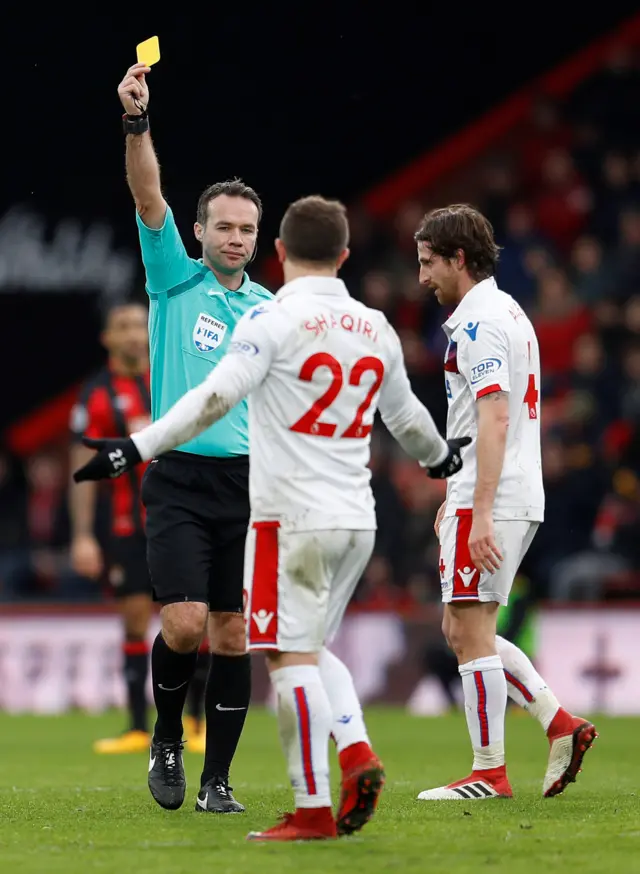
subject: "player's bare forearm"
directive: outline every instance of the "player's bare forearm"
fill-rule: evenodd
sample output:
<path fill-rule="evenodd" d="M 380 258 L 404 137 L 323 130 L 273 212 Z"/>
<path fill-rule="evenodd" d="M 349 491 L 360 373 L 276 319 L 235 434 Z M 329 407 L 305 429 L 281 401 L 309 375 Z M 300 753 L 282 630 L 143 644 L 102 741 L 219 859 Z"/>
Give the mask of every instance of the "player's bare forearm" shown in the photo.
<path fill-rule="evenodd" d="M 477 403 L 477 437 L 476 441 L 477 471 L 473 508 L 476 513 L 491 513 L 503 466 L 509 422 L 508 397 L 507 392 L 494 392 L 479 399 Z"/>
<path fill-rule="evenodd" d="M 71 526 L 72 539 L 84 536 L 93 536 L 97 493 L 97 482 L 89 481 L 71 485 L 69 496 L 69 507 Z M 93 450 L 80 445 L 72 447 L 70 455 L 70 469 L 74 471 L 85 465 L 94 455 Z"/>
<path fill-rule="evenodd" d="M 162 195 L 160 169 L 149 131 L 139 135 L 127 135 L 126 140 L 126 167 L 127 181 L 135 202 L 138 213 L 147 227 L 154 228 L 161 228 L 165 218 L 167 205 Z"/>

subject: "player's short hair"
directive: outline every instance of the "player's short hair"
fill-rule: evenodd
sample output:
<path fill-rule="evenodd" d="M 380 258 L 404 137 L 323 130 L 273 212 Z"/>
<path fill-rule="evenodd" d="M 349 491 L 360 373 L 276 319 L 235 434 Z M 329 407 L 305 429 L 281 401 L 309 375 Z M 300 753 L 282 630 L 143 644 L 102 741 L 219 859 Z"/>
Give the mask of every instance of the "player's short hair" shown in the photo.
<path fill-rule="evenodd" d="M 426 243 L 434 253 L 447 260 L 454 258 L 458 250 L 463 250 L 465 257 L 465 266 L 471 278 L 480 281 L 494 275 L 499 257 L 499 246 L 495 243 L 493 227 L 485 216 L 469 204 L 454 204 L 446 207 L 432 210 L 426 214 L 414 236 L 415 241 Z"/>
<path fill-rule="evenodd" d="M 316 264 L 334 263 L 349 244 L 349 227 L 345 205 L 336 200 L 328 200 L 319 195 L 312 195 L 298 200 L 290 204 L 281 222 L 279 235 L 289 258 L 294 261 Z"/>
<path fill-rule="evenodd" d="M 258 213 L 258 224 L 260 223 L 263 209 L 261 199 L 254 189 L 246 185 L 241 179 L 238 178 L 215 183 L 204 190 L 200 196 L 198 202 L 196 219 L 198 223 L 205 226 L 208 216 L 208 209 L 209 203 L 218 197 L 225 195 L 232 197 L 239 197 L 247 199 L 257 207 Z"/>

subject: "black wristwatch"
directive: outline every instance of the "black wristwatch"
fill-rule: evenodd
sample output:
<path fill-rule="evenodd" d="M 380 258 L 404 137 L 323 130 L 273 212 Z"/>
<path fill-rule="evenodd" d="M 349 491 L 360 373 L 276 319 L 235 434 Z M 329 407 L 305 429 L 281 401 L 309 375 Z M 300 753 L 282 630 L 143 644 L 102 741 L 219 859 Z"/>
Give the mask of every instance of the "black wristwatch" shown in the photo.
<path fill-rule="evenodd" d="M 125 113 L 122 117 L 123 127 L 125 135 L 140 135 L 149 130 L 149 125 L 148 112 L 145 110 L 144 112 L 138 115 L 130 115 Z"/>

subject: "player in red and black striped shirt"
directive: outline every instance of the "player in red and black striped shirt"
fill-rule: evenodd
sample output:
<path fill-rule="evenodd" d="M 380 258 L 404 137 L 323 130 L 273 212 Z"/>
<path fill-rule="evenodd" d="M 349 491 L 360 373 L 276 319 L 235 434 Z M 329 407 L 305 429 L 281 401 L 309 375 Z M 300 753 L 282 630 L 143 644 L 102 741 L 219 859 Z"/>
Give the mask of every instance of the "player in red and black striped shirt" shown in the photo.
<path fill-rule="evenodd" d="M 89 482 L 73 486 L 70 491 L 70 507 L 72 526 L 72 564 L 78 574 L 98 581 L 107 578 L 120 607 L 124 625 L 123 668 L 127 688 L 131 727 L 121 737 L 100 740 L 93 746 L 97 753 L 117 753 L 147 751 L 150 741 L 147 722 L 146 682 L 149 658 L 147 632 L 152 609 L 151 584 L 147 567 L 144 508 L 140 498 L 141 481 L 146 466 L 141 465 L 129 474 L 108 482 L 111 501 L 111 537 L 104 557 L 94 532 L 94 525 L 97 496 L 96 483 Z M 150 422 L 150 400 L 147 315 L 146 307 L 138 304 L 121 304 L 111 309 L 107 316 L 101 340 L 109 355 L 107 366 L 85 385 L 73 410 L 71 425 L 74 441 L 71 451 L 71 470 L 86 462 L 94 453 L 79 442 L 81 437 L 105 438 L 129 435 Z M 208 653 L 203 653 L 199 659 L 207 661 L 194 677 L 190 709 L 193 716 L 201 715 L 204 686 L 198 696 L 198 680 L 208 670 Z M 204 744 L 204 734 L 200 739 L 199 734 L 190 738 L 190 749 L 195 751 Z"/>
<path fill-rule="evenodd" d="M 70 509 L 72 529 L 71 559 L 75 571 L 82 576 L 99 581 L 107 578 L 119 603 L 124 624 L 123 661 L 131 723 L 130 729 L 120 737 L 97 742 L 94 747 L 97 752 L 129 752 L 146 749 L 149 742 L 145 688 L 148 669 L 147 631 L 152 609 L 151 587 L 146 560 L 146 543 L 144 533 L 144 509 L 140 500 L 140 488 L 144 465 L 131 476 L 120 477 L 107 485 L 110 491 L 110 538 L 105 557 L 93 532 L 98 491 L 92 483 L 72 487 L 70 491 Z M 79 443 L 82 435 L 97 438 L 127 435 L 150 421 L 150 404 L 147 311 L 142 305 L 118 305 L 109 311 L 101 338 L 109 356 L 107 365 L 83 387 L 78 402 L 72 411 L 71 428 L 74 440 L 71 450 L 71 468 L 92 453 Z"/>

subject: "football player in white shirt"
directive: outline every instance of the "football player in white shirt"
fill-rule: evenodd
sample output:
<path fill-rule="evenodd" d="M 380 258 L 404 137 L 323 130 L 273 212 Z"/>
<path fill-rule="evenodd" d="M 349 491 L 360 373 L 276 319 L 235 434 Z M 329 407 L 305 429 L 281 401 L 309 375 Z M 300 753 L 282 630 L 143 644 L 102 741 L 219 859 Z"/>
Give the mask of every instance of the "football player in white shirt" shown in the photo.
<path fill-rule="evenodd" d="M 88 442 L 100 452 L 73 477 L 78 481 L 120 475 L 134 464 L 175 448 L 210 426 L 249 394 L 251 517 L 245 556 L 246 617 L 250 650 L 264 650 L 277 698 L 279 727 L 297 807 L 279 826 L 250 836 L 264 840 L 327 839 L 359 830 L 373 814 L 384 782 L 383 766 L 371 747 L 350 672 L 325 646 L 334 636 L 354 590 L 373 552 L 376 522 L 369 470 L 370 436 L 376 408 L 395 439 L 434 477 L 445 478 L 461 470 L 460 449 L 470 438 L 442 439 L 428 412 L 411 391 L 399 340 L 383 314 L 352 299 L 337 274 L 348 255 L 348 223 L 343 205 L 312 196 L 293 203 L 283 218 L 276 246 L 286 282 L 274 299 L 249 310 L 234 329 L 228 353 L 203 383 L 186 394 L 165 416 L 127 440 Z M 328 754 L 330 735 L 336 741 L 342 774 L 341 799 L 335 821 L 331 807 Z"/>
<path fill-rule="evenodd" d="M 540 366 L 538 344 L 533 326 L 517 302 L 497 287 L 494 276 L 499 251 L 487 218 L 468 205 L 460 204 L 428 212 L 416 234 L 420 279 L 451 312 L 443 326 L 448 342 L 444 366 L 448 404 L 447 433 L 471 434 L 474 440 L 463 452 L 464 468 L 448 481 L 446 498 L 437 515 L 435 530 L 440 542 L 440 572 L 444 607 L 443 633 L 458 659 L 474 759 L 470 777 L 419 794 L 419 800 L 468 800 L 513 796 L 505 767 L 504 720 L 508 694 L 541 722 L 550 743 L 549 761 L 542 788 L 545 798 L 560 794 L 577 776 L 584 754 L 597 735 L 593 724 L 564 710 L 525 654 L 513 644 L 496 635 L 498 605 L 506 605 L 513 579 L 545 514 L 540 442 Z"/>

